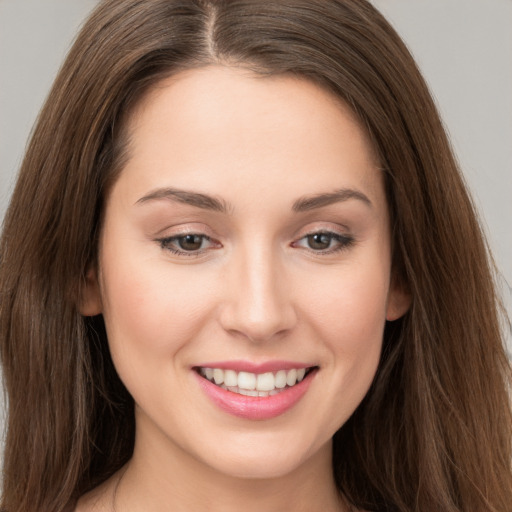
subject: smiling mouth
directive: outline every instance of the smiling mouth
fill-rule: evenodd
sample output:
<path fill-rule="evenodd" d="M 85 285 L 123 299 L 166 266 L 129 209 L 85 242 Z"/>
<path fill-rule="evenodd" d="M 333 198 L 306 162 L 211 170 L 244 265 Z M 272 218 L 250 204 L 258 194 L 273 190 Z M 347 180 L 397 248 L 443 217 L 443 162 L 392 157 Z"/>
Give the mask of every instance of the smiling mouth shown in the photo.
<path fill-rule="evenodd" d="M 314 370 L 319 367 L 315 367 L 280 370 L 276 372 L 267 372 L 259 374 L 241 371 L 237 373 L 235 370 L 215 368 L 198 367 L 193 369 L 201 376 L 217 386 L 231 392 L 246 396 L 257 397 L 263 397 L 274 396 L 288 389 L 292 388 L 303 380 Z"/>

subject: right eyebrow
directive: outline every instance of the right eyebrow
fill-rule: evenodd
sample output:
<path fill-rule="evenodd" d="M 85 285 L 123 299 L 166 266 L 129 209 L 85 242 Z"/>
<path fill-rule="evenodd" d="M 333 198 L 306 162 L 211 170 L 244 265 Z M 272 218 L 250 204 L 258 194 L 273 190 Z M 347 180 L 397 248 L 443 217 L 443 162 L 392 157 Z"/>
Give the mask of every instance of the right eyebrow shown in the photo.
<path fill-rule="evenodd" d="M 142 204 L 151 201 L 164 199 L 189 205 L 198 208 L 224 213 L 228 213 L 232 209 L 229 204 L 222 200 L 206 194 L 169 187 L 156 189 L 137 200 L 135 204 Z"/>

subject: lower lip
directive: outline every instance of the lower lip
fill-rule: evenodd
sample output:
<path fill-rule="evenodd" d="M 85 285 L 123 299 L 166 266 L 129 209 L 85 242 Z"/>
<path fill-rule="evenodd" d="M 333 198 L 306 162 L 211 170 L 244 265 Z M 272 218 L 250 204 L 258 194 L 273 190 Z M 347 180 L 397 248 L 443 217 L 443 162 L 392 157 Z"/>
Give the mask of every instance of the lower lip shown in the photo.
<path fill-rule="evenodd" d="M 200 386 L 209 398 L 219 407 L 226 412 L 235 416 L 251 420 L 264 420 L 273 418 L 281 415 L 295 406 L 304 395 L 308 389 L 318 370 L 313 370 L 299 383 L 275 395 L 264 397 L 250 397 L 226 390 L 214 384 L 194 371 Z"/>

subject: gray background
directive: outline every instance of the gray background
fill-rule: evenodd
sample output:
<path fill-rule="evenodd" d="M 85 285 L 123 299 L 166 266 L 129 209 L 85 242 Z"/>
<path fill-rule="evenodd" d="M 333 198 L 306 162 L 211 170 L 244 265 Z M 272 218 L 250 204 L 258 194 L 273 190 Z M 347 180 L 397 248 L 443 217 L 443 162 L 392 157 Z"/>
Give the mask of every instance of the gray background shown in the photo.
<path fill-rule="evenodd" d="M 510 313 L 512 309 L 512 238 L 510 226 L 512 219 L 512 0 L 373 0 L 374 4 L 385 14 L 405 40 L 418 62 L 432 89 L 462 168 L 482 217 L 500 272 L 504 299 Z M 96 4 L 97 0 L 0 0 L 0 220 L 4 214 L 29 133 L 61 62 L 85 16 Z"/>

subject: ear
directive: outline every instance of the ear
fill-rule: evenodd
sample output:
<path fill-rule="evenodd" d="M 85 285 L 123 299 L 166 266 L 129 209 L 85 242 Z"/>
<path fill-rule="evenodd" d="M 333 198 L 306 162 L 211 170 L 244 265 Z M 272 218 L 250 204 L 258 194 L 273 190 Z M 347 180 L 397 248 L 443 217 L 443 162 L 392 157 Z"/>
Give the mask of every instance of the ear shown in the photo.
<path fill-rule="evenodd" d="M 79 307 L 79 312 L 84 316 L 94 316 L 100 314 L 102 311 L 102 304 L 100 290 L 96 268 L 90 268 L 87 272 L 84 285 L 81 292 Z"/>
<path fill-rule="evenodd" d="M 411 304 L 411 296 L 405 284 L 395 277 L 393 277 L 390 287 L 387 306 L 386 317 L 386 321 L 393 321 L 398 319 L 405 315 L 409 309 Z"/>

